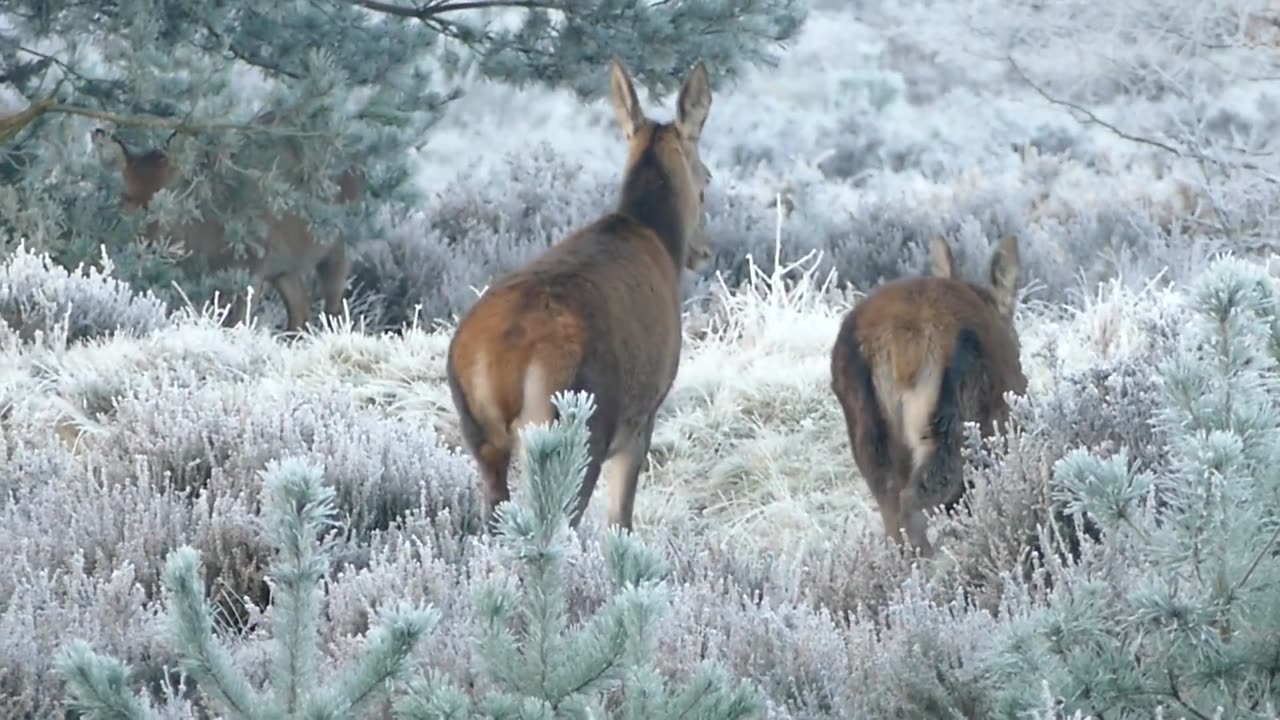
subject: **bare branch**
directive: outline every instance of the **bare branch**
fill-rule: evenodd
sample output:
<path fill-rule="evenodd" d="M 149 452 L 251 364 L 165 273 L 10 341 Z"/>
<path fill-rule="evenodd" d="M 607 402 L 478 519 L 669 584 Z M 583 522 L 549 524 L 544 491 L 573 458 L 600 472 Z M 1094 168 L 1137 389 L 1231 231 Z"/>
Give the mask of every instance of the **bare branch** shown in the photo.
<path fill-rule="evenodd" d="M 59 80 L 52 93 L 44 99 L 32 104 L 25 110 L 0 117 L 0 145 L 6 144 L 19 134 L 26 126 L 56 106 L 56 96 L 67 76 L 65 76 Z"/>
<path fill-rule="evenodd" d="M 1180 158 L 1191 159 L 1202 163 L 1215 165 L 1222 169 L 1238 168 L 1258 173 L 1264 181 L 1271 184 L 1280 185 L 1280 180 L 1266 169 L 1248 161 L 1229 162 L 1186 149 L 1181 149 L 1163 141 L 1130 133 L 1103 119 L 1088 109 L 1076 103 L 1053 96 L 1031 79 L 1010 54 L 1005 56 L 1008 63 L 1024 83 L 1045 100 L 1051 104 L 1066 108 L 1083 117 L 1085 122 L 1104 128 L 1122 139 L 1160 149 Z"/>
<path fill-rule="evenodd" d="M 324 133 L 268 126 L 233 123 L 190 123 L 185 118 L 180 120 L 145 115 L 125 115 L 71 105 L 58 104 L 55 98 L 65 78 L 64 76 L 52 93 L 46 98 L 30 105 L 27 109 L 0 118 L 0 144 L 7 143 L 29 124 L 46 113 L 61 113 L 86 117 L 125 126 L 173 130 L 173 135 L 180 134 L 194 135 L 205 132 L 230 130 L 284 135 L 321 137 Z"/>
<path fill-rule="evenodd" d="M 1185 154 L 1177 148 L 1157 140 L 1131 134 L 1104 120 L 1086 108 L 1075 103 L 1052 96 L 1039 85 L 1032 80 L 1010 54 L 1006 58 L 1011 67 L 1030 88 L 1048 102 L 1054 105 L 1067 108 L 1083 116 L 1088 122 L 1104 128 L 1126 140 L 1159 148 L 1183 158 Z"/>
<path fill-rule="evenodd" d="M 58 112 L 87 117 L 114 123 L 118 125 L 159 129 L 170 129 L 181 134 L 195 134 L 211 131 L 229 130 L 300 136 L 324 136 L 319 132 L 312 132 L 236 123 L 190 123 L 185 121 L 152 116 L 134 115 L 124 115 L 75 106 L 55 104 L 47 111 Z"/>
<path fill-rule="evenodd" d="M 95 79 L 85 76 L 58 58 L 36 50 L 22 46 L 17 46 L 18 51 L 50 62 L 56 65 L 67 74 L 82 80 L 89 81 L 95 81 Z"/>
<path fill-rule="evenodd" d="M 417 6 L 400 5 L 379 0 L 350 0 L 356 5 L 373 11 L 400 17 L 415 18 L 424 21 L 446 13 L 471 10 L 513 8 L 562 10 L 567 11 L 570 7 L 555 0 L 433 0 Z"/>

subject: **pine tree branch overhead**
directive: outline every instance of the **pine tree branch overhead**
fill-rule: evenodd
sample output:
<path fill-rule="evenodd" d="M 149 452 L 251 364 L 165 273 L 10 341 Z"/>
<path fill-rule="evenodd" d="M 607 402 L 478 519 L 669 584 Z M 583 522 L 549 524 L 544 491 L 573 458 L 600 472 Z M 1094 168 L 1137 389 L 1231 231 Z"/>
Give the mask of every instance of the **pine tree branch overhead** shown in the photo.
<path fill-rule="evenodd" d="M 424 19 L 451 12 L 488 9 L 547 9 L 569 11 L 569 4 L 544 0 L 473 0 L 454 2 L 447 1 L 431 2 L 424 5 L 408 6 L 374 0 L 353 0 L 354 4 L 377 12 L 409 18 Z"/>
<path fill-rule="evenodd" d="M 246 283 L 268 281 L 248 266 L 269 264 L 279 227 L 270 217 L 305 218 L 307 245 L 332 251 L 378 235 L 419 206 L 416 150 L 429 140 L 433 128 L 472 81 L 571 89 L 583 100 L 600 97 L 609 58 L 618 53 L 650 92 L 669 93 L 698 60 L 713 69 L 712 83 L 731 81 L 748 67 L 776 62 L 777 46 L 797 33 L 806 15 L 800 0 L 714 0 L 654 3 L 650 0 L 315 0 L 285 4 L 180 0 L 117 0 L 100 4 L 14 0 L 5 7 L 13 26 L 0 30 L 0 74 L 27 109 L 2 120 L 4 157 L 0 161 L 0 186 L 13 189 L 15 207 L 44 207 L 42 213 L 0 218 L 0 233 L 32 237 L 32 250 L 46 251 L 68 266 L 94 261 L 104 245 L 123 281 L 151 289 L 172 306 L 201 305 L 215 297 L 243 297 Z M 166 186 L 148 189 L 145 213 L 125 216 L 123 178 L 111 161 L 119 148 L 138 157 L 169 151 Z M 180 253 L 153 239 L 148 226 L 173 229 L 173 246 L 199 250 Z M 200 241 L 183 224 L 196 214 L 212 230 Z M 342 188 L 343 202 L 334 202 L 339 177 L 359 176 L 361 189 Z M 293 295 L 287 326 L 304 322 L 299 291 Z M 119 142 L 87 144 L 99 123 Z M 325 307 L 339 309 L 346 285 L 326 294 Z M 288 272 L 306 272 L 303 254 L 293 253 Z M 184 140 L 170 148 L 167 136 L 176 130 Z M 51 97 L 48 91 L 58 79 L 68 83 Z M 276 118 L 269 124 L 256 121 L 269 110 Z M 233 308 L 226 320 L 236 324 L 241 313 Z M 242 258 L 235 268 L 218 257 Z"/>

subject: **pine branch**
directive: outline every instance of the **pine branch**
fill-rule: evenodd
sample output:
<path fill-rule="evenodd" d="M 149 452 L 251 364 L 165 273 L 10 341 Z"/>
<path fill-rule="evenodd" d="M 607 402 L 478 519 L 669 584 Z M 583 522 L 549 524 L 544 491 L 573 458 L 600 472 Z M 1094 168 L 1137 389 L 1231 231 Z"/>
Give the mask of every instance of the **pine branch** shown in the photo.
<path fill-rule="evenodd" d="M 126 687 L 128 669 L 118 660 L 97 654 L 83 641 L 77 640 L 70 643 L 60 654 L 55 663 L 56 670 L 67 679 L 69 699 L 67 704 L 69 709 L 82 714 L 88 720 L 150 720 L 156 717 L 154 711 Z"/>
<path fill-rule="evenodd" d="M 289 713 L 295 712 L 304 697 L 310 695 L 315 683 L 315 658 L 321 596 L 320 584 L 328 570 L 328 563 L 322 548 L 316 548 L 315 533 L 331 521 L 333 490 L 321 485 L 321 469 L 289 459 L 262 472 L 267 495 L 264 511 L 268 533 L 278 557 L 268 576 L 272 584 L 276 622 L 273 658 L 273 684 L 281 705 Z M 277 473 L 280 480 L 272 482 Z"/>
<path fill-rule="evenodd" d="M 408 669 L 411 653 L 420 640 L 433 632 L 440 618 L 439 612 L 432 608 L 425 609 L 397 606 L 381 623 L 370 632 L 366 649 L 355 665 L 339 678 L 335 688 L 325 697 L 323 704 L 341 711 L 338 716 L 358 715 L 377 699 L 385 695 L 392 684 L 402 679 Z"/>
<path fill-rule="evenodd" d="M 184 669 L 196 679 L 204 693 L 213 697 L 237 718 L 257 718 L 266 704 L 233 667 L 230 654 L 213 637 L 212 612 L 203 594 L 197 572 L 198 553 L 190 546 L 183 546 L 172 553 L 165 564 L 163 580 L 169 595 L 169 609 L 171 626 Z"/>

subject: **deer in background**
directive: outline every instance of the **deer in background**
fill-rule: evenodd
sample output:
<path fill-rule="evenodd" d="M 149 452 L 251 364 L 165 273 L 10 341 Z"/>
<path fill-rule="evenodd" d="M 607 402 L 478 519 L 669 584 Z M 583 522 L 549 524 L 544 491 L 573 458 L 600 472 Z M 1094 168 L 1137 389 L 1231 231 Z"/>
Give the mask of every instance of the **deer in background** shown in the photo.
<path fill-rule="evenodd" d="M 703 223 L 703 194 L 711 175 L 699 157 L 699 140 L 712 100 L 706 68 L 700 61 L 688 75 L 678 95 L 675 121 L 663 123 L 646 118 L 626 68 L 616 57 L 611 60 L 610 101 L 628 147 L 617 208 L 570 234 L 518 269 L 496 280 L 462 317 L 448 348 L 446 372 L 464 443 L 479 465 L 486 525 L 490 524 L 495 506 L 509 499 L 508 470 L 523 425 L 551 422 L 558 415 L 550 397 L 559 390 L 590 391 L 597 407 L 589 422 L 589 462 L 570 524 L 578 526 L 602 471 L 610 493 L 609 525 L 630 529 L 639 473 L 649 450 L 656 415 L 676 376 L 682 347 L 681 274 L 684 267 L 696 271 L 711 254 Z"/>
<path fill-rule="evenodd" d="M 884 284 L 859 303 L 843 320 L 831 353 L 831 387 L 841 406 L 855 462 L 880 510 L 886 534 L 900 544 L 902 535 L 926 558 L 934 553 L 927 536 L 926 511 L 941 505 L 949 512 L 965 493 L 961 452 L 963 422 L 978 422 L 982 435 L 989 438 L 1008 415 L 1005 392 L 1025 393 L 1027 382 L 1021 367 L 1019 338 L 1013 321 L 1020 266 L 1017 238 L 1009 235 L 999 244 L 990 261 L 988 288 L 957 279 L 951 248 L 940 237 L 932 239 L 932 277 L 904 278 Z"/>
<path fill-rule="evenodd" d="M 238 257 L 226 238 L 225 226 L 214 220 L 177 221 L 166 231 L 192 255 L 201 255 L 209 272 L 243 269 L 251 275 L 256 290 L 268 281 L 279 294 L 286 308 L 287 317 L 286 332 L 297 331 L 309 322 L 311 304 L 305 277 L 313 269 L 317 271 L 321 281 L 325 313 L 333 318 L 341 315 L 343 296 L 351 263 L 345 242 L 340 238 L 326 245 L 316 241 L 306 220 L 294 213 L 277 215 L 267 212 L 267 231 L 261 254 L 251 248 L 246 255 Z M 172 185 L 181 173 L 165 150 L 157 148 L 135 154 L 115 135 L 102 128 L 95 128 L 91 134 L 94 143 L 112 153 L 123 178 L 121 201 L 124 212 L 131 213 L 146 207 L 157 192 Z M 339 178 L 335 202 L 347 203 L 357 201 L 364 193 L 365 180 L 362 174 L 350 167 Z M 247 313 L 247 301 L 243 293 L 237 293 L 223 321 L 223 326 L 233 326 L 242 321 Z M 163 234 L 158 221 L 151 221 L 143 231 L 147 239 L 154 240 Z M 268 111 L 254 119 L 257 124 L 273 124 L 277 116 Z M 297 167 L 297 153 L 285 153 L 291 170 Z M 184 265 L 190 269 L 190 256 Z"/>

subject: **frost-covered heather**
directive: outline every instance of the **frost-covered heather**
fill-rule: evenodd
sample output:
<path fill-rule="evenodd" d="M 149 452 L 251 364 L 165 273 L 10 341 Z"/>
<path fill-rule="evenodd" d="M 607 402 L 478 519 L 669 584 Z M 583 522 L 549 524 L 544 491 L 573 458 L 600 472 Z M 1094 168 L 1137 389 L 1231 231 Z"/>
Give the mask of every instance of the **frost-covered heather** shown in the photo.
<path fill-rule="evenodd" d="M 0 267 L 0 334 L 11 333 L 26 342 L 38 341 L 66 343 L 114 332 L 143 334 L 169 325 L 165 305 L 151 294 L 136 295 L 128 285 L 112 277 L 109 257 L 104 268 L 86 267 L 69 270 L 56 264 L 48 255 L 31 252 L 21 243 Z"/>
<path fill-rule="evenodd" d="M 241 636 L 237 658 L 264 673 L 253 630 L 264 604 L 265 548 L 255 532 L 261 468 L 272 459 L 300 452 L 324 464 L 344 524 L 324 646 L 329 653 L 350 653 L 374 603 L 401 595 L 433 602 L 446 618 L 421 655 L 465 680 L 471 672 L 463 631 L 447 622 L 468 612 L 471 582 L 502 571 L 487 542 L 475 536 L 477 499 L 472 461 L 452 449 L 457 430 L 442 372 L 449 327 L 378 336 L 342 326 L 290 344 L 260 328 L 222 330 L 209 317 L 175 316 L 171 329 L 146 335 L 112 334 L 70 346 L 10 344 L 0 362 L 6 407 L 0 418 L 0 547 L 13 549 L 0 578 L 0 709 L 9 715 L 43 717 L 55 713 L 62 694 L 48 663 L 59 643 L 76 636 L 141 668 L 143 682 L 155 681 L 171 657 L 156 628 L 158 574 L 167 551 L 187 542 L 202 552 L 225 631 Z M 988 607 L 1004 590 L 1003 573 L 1046 517 L 1045 492 L 1050 466 L 1068 447 L 1130 445 L 1159 455 L 1143 425 L 1153 399 L 1150 363 L 1164 352 L 1184 313 L 1179 290 L 1151 289 L 1137 295 L 1118 282 L 1103 289 L 1079 312 L 1030 304 L 1019 319 L 1034 397 L 1018 406 L 1017 453 L 983 462 L 997 488 L 977 487 L 975 518 L 938 524 L 955 564 L 940 564 L 932 582 L 888 553 L 876 516 L 853 465 L 827 375 L 827 353 L 840 314 L 853 298 L 833 290 L 812 257 L 791 282 L 758 271 L 741 290 L 715 293 L 707 309 L 691 312 L 681 373 L 666 407 L 637 501 L 639 531 L 670 552 L 678 582 L 674 613 L 661 634 L 663 669 L 685 673 L 706 653 L 762 684 L 776 717 L 873 717 L 902 700 L 891 690 L 869 694 L 861 688 L 867 677 L 889 678 L 911 663 L 915 633 L 945 635 L 949 654 L 980 643 L 993 619 L 971 613 L 957 626 L 924 600 L 945 601 L 958 579 Z M 607 585 L 598 545 L 604 502 L 597 497 L 586 526 L 583 553 L 574 559 L 572 604 L 584 612 L 601 601 Z M 873 639 L 879 613 L 921 613 L 919 624 Z"/>
<path fill-rule="evenodd" d="M 685 675 L 705 656 L 760 684 L 776 718 L 991 717 L 973 664 L 1000 629 L 1031 617 L 1040 588 L 1017 584 L 1027 543 L 1048 553 L 1064 517 L 1048 500 L 1053 463 L 1081 445 L 1104 457 L 1120 450 L 1157 472 L 1170 461 L 1161 434 L 1150 426 L 1160 383 L 1155 371 L 1189 321 L 1185 282 L 1220 248 L 1255 255 L 1273 242 L 1274 186 L 1264 172 L 1222 172 L 1222 161 L 1269 162 L 1251 149 L 1275 124 L 1265 63 L 1228 73 L 1265 55 L 1199 35 L 1187 58 L 1168 55 L 1179 33 L 1222 32 L 1235 16 L 1244 34 L 1261 32 L 1244 18 L 1259 2 L 1011 3 L 822 2 L 780 67 L 716 91 L 703 150 L 714 177 L 706 199 L 718 257 L 691 289 L 681 371 L 662 414 L 637 500 L 638 531 L 667 551 L 675 568 L 675 604 L 658 643 L 663 671 Z M 136 684 L 160 685 L 174 658 L 158 633 L 157 577 L 167 551 L 185 542 L 200 550 L 238 660 L 262 678 L 265 549 L 256 533 L 259 472 L 268 460 L 298 453 L 324 465 L 343 523 L 321 647 L 334 658 L 353 655 L 374 607 L 400 596 L 434 603 L 444 618 L 420 656 L 467 686 L 475 671 L 463 629 L 476 579 L 507 573 L 476 528 L 478 498 L 442 372 L 451 323 L 488 281 L 612 204 L 624 147 L 605 103 L 580 107 L 565 94 L 482 86 L 460 101 L 421 153 L 421 212 L 393 231 L 371 233 L 360 247 L 351 296 L 353 322 L 288 344 L 260 327 L 226 330 L 190 313 L 169 316 L 99 277 L 71 277 L 24 253 L 0 267 L 0 313 L 16 329 L 0 324 L 0 662 L 0 716 L 43 718 L 59 715 L 62 689 L 49 667 L 58 644 L 77 636 L 139 668 Z M 910 567 L 887 549 L 876 510 L 856 472 L 829 383 L 828 354 L 842 312 L 883 279 L 921 270 L 928 235 L 948 231 L 963 274 L 982 280 L 992 238 L 1018 233 L 1028 285 L 1018 319 L 1031 392 L 1014 406 L 1015 431 L 995 449 L 971 446 L 973 516 L 935 522 L 945 553 L 929 571 Z M 589 613 L 607 592 L 598 534 L 604 507 L 596 498 L 567 588 L 575 612 Z M 1001 58 L 1010 53 L 1047 90 L 1134 134 L 1160 136 L 1186 157 L 1119 137 L 1038 96 Z M 279 322 L 278 301 L 255 299 L 260 324 Z M 653 99 L 651 113 L 668 118 L 672 98 Z M 172 717 L 193 717 L 186 699 L 175 698 Z M 1147 33 L 1140 42 L 1119 36 L 1116 27 Z"/>

